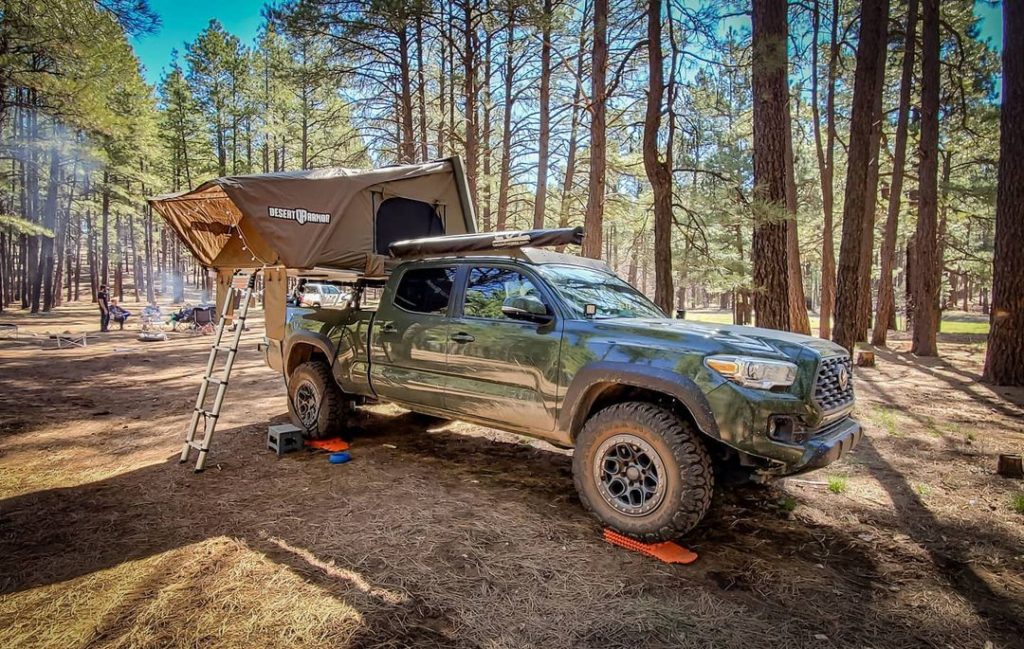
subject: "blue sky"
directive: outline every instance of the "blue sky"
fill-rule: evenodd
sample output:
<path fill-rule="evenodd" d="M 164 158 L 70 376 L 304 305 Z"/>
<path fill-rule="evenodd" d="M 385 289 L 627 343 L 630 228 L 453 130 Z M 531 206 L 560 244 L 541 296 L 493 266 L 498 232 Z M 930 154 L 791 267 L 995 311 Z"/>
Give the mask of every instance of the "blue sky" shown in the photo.
<path fill-rule="evenodd" d="M 267 0 L 149 0 L 149 5 L 160 18 L 161 24 L 156 33 L 132 40 L 132 44 L 146 70 L 145 77 L 151 83 L 156 84 L 170 63 L 174 48 L 182 55 L 186 44 L 191 41 L 216 17 L 229 32 L 239 37 L 245 45 L 251 44 L 262 22 L 261 10 Z"/>
<path fill-rule="evenodd" d="M 251 44 L 262 22 L 261 10 L 267 0 L 149 0 L 150 5 L 160 18 L 162 24 L 154 34 L 133 39 L 132 43 L 146 70 L 146 80 L 155 85 L 171 62 L 173 49 L 183 52 L 186 43 L 193 40 L 208 24 L 211 19 L 217 18 L 227 30 L 240 38 L 244 44 Z M 989 39 L 996 50 L 1001 49 L 1002 35 L 1001 8 L 988 0 L 978 0 L 975 6 L 975 13 L 982 17 L 982 36 Z"/>

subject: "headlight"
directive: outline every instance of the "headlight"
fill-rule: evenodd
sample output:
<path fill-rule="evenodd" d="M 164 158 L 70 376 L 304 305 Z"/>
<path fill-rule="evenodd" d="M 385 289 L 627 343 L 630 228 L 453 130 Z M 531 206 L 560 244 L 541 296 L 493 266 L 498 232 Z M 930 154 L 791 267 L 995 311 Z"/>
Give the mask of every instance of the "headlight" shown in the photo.
<path fill-rule="evenodd" d="M 704 364 L 724 377 L 747 387 L 762 389 L 770 389 L 777 386 L 791 386 L 797 377 L 797 366 L 788 362 L 738 356 L 711 356 L 704 359 Z"/>

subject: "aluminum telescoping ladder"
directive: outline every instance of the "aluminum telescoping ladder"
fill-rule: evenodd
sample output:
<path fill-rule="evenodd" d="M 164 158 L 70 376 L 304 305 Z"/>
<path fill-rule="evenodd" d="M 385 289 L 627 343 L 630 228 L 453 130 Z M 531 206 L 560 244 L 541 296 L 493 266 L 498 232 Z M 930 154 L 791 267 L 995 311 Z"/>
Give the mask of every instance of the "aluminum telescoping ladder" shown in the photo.
<path fill-rule="evenodd" d="M 226 294 L 210 351 L 208 363 L 199 390 L 193 414 L 180 457 L 181 464 L 188 461 L 191 450 L 195 449 L 199 452 L 195 467 L 196 474 L 204 470 L 210 445 L 221 410 L 231 372 L 245 325 L 250 299 L 255 286 L 256 272 L 251 272 L 244 289 L 231 288 Z M 227 356 L 220 377 L 214 375 L 218 352 L 226 352 Z M 205 408 L 209 385 L 216 385 L 216 391 L 211 409 Z M 236 315 L 230 315 L 233 300 L 239 291 L 241 292 L 240 306 Z M 226 325 L 230 319 L 232 323 L 231 336 L 227 345 L 222 344 Z M 202 420 L 204 432 L 201 442 L 195 439 Z"/>

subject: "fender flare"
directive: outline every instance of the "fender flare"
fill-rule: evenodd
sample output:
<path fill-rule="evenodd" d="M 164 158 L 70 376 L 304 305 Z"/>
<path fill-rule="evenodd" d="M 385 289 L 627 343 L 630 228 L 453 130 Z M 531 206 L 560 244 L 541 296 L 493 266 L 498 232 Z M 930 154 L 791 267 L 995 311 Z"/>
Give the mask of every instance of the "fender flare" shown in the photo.
<path fill-rule="evenodd" d="M 709 403 L 702 390 L 691 378 L 665 369 L 620 362 L 599 361 L 587 365 L 576 373 L 566 392 L 559 415 L 560 428 L 568 433 L 574 438 L 583 425 L 587 414 L 604 389 L 611 385 L 629 386 L 658 392 L 676 399 L 688 410 L 701 433 L 720 440 L 720 432 Z"/>
<path fill-rule="evenodd" d="M 333 354 L 333 347 L 330 342 L 325 336 L 304 330 L 299 331 L 297 330 L 289 333 L 286 338 L 282 361 L 284 373 L 288 379 L 289 375 L 288 368 L 290 364 L 290 359 L 296 346 L 301 345 L 308 345 L 314 347 L 330 359 Z"/>

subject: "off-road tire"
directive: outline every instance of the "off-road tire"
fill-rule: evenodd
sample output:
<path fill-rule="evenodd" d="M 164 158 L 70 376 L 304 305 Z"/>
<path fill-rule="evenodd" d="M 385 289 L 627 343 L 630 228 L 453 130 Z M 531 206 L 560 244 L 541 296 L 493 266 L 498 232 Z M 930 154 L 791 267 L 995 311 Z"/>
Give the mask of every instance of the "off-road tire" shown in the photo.
<path fill-rule="evenodd" d="M 344 429 L 348 412 L 348 402 L 332 378 L 328 366 L 320 361 L 309 361 L 300 365 L 292 372 L 288 382 L 288 402 L 289 414 L 293 423 L 304 430 L 304 436 L 316 439 L 335 437 L 340 434 Z M 299 389 L 305 384 L 311 386 L 319 400 L 319 410 L 317 414 L 316 425 L 307 430 L 297 411 Z"/>
<path fill-rule="evenodd" d="M 582 504 L 607 526 L 618 532 L 646 542 L 666 541 L 680 537 L 698 525 L 710 506 L 714 485 L 714 473 L 709 455 L 698 433 L 692 426 L 667 408 L 649 402 L 626 402 L 604 408 L 589 418 L 577 439 L 573 459 L 574 483 Z M 651 511 L 641 515 L 629 515 L 618 511 L 606 501 L 600 490 L 599 477 L 595 476 L 595 456 L 604 441 L 618 434 L 628 434 L 639 438 L 652 448 L 664 466 L 665 491 L 659 504 Z"/>

